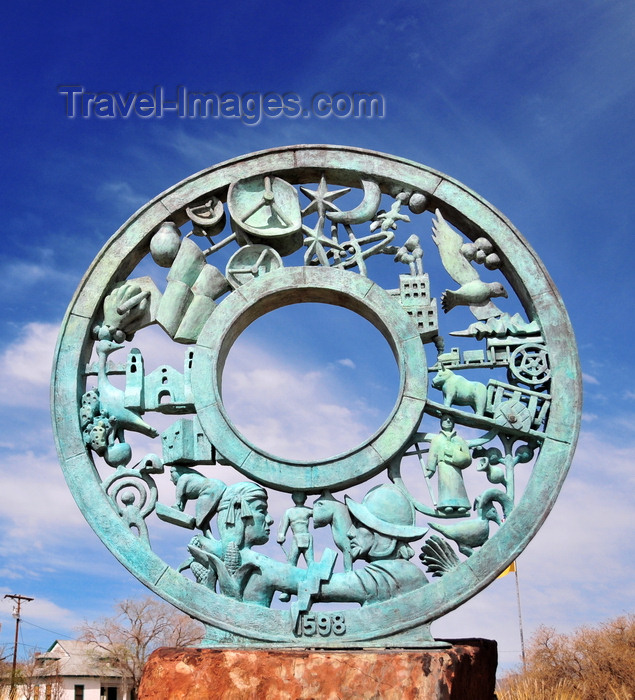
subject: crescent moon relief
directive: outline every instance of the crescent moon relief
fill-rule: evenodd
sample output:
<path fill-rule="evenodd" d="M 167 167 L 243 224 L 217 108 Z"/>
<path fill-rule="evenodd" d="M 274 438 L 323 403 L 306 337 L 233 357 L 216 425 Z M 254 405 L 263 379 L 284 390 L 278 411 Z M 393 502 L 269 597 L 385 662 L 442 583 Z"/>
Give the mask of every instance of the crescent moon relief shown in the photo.
<path fill-rule="evenodd" d="M 579 421 L 580 377 L 575 346 L 564 306 L 547 274 L 522 275 L 534 265 L 535 253 L 493 207 L 459 183 L 423 165 L 353 148 L 297 146 L 246 155 L 183 181 L 143 208 L 107 242 L 69 307 L 60 333 L 53 378 L 53 407 L 60 463 L 83 514 L 114 555 L 150 588 L 208 626 L 208 644 L 306 647 L 437 646 L 430 624 L 483 589 L 524 549 L 553 505 L 575 449 Z M 398 396 L 382 425 L 360 443 L 334 456 L 291 460 L 278 457 L 239 432 L 223 405 L 222 376 L 227 356 L 242 331 L 273 309 L 310 303 L 342 306 L 375 326 L 390 346 L 398 370 Z M 310 430 L 317 419 L 306 405 L 307 421 L 298 420 L 293 430 Z M 327 438 L 336 425 L 327 416 L 319 426 Z M 133 272 L 122 281 L 115 272 L 123 263 Z M 283 382 L 271 389 L 292 402 Z M 164 552 L 166 537 L 181 544 Z"/>

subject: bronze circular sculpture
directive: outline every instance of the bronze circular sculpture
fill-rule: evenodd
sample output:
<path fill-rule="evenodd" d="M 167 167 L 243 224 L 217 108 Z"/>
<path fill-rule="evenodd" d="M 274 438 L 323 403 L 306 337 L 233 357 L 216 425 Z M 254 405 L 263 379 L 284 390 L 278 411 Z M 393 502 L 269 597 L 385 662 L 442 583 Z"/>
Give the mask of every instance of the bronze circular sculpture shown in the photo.
<path fill-rule="evenodd" d="M 326 146 L 295 146 L 246 155 L 189 177 L 139 210 L 108 242 L 86 274 L 66 314 L 57 347 L 52 391 L 56 442 L 67 482 L 85 517 L 116 557 L 149 588 L 207 625 L 209 644 L 311 646 L 431 646 L 430 623 L 482 590 L 526 547 L 553 505 L 575 450 L 582 397 L 575 344 L 564 306 L 544 267 L 526 241 L 496 209 L 459 183 L 427 167 L 395 157 L 353 148 Z M 221 377 L 225 359 L 236 338 L 256 318 L 283 305 L 307 302 L 337 304 L 358 313 L 379 329 L 392 348 L 401 378 L 397 402 L 383 426 L 358 447 L 328 459 L 300 462 L 279 459 L 246 440 L 229 419 L 223 406 Z M 183 346 L 183 370 L 163 365 L 147 373 L 143 352 L 128 344 L 153 328 L 161 327 L 166 341 Z M 184 562 L 168 564 L 151 547 L 151 533 L 160 526 L 197 531 L 183 546 Z M 336 493 L 375 478 L 361 502 Z M 259 551 L 278 522 L 279 558 Z M 289 507 L 277 514 L 282 498 L 267 500 L 268 490 L 291 494 Z M 515 469 L 526 469 L 526 488 L 519 494 Z M 158 414 L 173 422 L 159 430 Z M 331 603 L 348 604 L 333 613 Z"/>

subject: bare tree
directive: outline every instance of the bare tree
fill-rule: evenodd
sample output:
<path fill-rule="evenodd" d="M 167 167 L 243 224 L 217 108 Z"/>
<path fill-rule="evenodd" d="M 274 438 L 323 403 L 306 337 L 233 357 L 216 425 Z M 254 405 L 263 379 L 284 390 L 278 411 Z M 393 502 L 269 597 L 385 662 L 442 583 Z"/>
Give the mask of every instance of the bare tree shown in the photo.
<path fill-rule="evenodd" d="M 0 700 L 3 700 L 9 696 L 9 691 L 11 684 L 12 670 L 11 665 L 8 660 L 10 659 L 10 653 L 4 645 L 0 647 Z"/>
<path fill-rule="evenodd" d="M 526 667 L 520 671 L 508 674 L 501 680 L 498 696 L 501 700 L 519 700 L 523 698 L 538 700 L 566 697 L 578 700 L 633 700 L 635 696 L 635 615 L 626 615 L 602 624 L 597 627 L 583 627 L 569 635 L 557 633 L 553 628 L 542 627 L 537 630 L 529 645 Z"/>
<path fill-rule="evenodd" d="M 2 649 L 0 649 L 0 700 L 11 700 L 18 697 L 22 700 L 34 700 L 37 696 L 36 689 L 43 684 L 50 689 L 49 694 L 51 700 L 60 700 L 63 696 L 63 684 L 59 672 L 59 662 L 49 662 L 44 666 L 37 661 L 37 654 L 33 654 L 27 661 L 21 662 L 17 665 L 15 676 L 13 676 L 11 664 L 7 663 L 3 658 Z M 12 678 L 14 682 L 13 696 L 11 693 Z"/>
<path fill-rule="evenodd" d="M 37 675 L 37 666 L 35 656 L 32 656 L 29 660 L 21 664 L 19 670 L 19 680 L 21 692 L 25 700 L 33 700 L 35 693 L 35 689 L 39 684 L 41 679 Z M 47 677 L 45 682 L 49 682 L 49 678 Z"/>
<path fill-rule="evenodd" d="M 36 653 L 26 661 L 20 664 L 19 671 L 19 684 L 22 700 L 35 700 L 38 694 L 36 689 L 43 684 L 49 689 L 49 695 L 52 700 L 61 700 L 63 696 L 63 682 L 60 674 L 59 661 L 47 661 L 44 665 L 39 662 Z"/>
<path fill-rule="evenodd" d="M 115 606 L 115 615 L 89 623 L 84 623 L 80 629 L 80 639 L 90 643 L 95 647 L 96 653 L 110 665 L 120 671 L 125 682 L 129 680 L 136 694 L 145 664 L 151 652 L 160 647 L 184 647 L 196 645 L 203 638 L 205 630 L 201 623 L 178 611 L 167 603 L 148 597 L 140 600 L 131 599 L 118 602 Z"/>

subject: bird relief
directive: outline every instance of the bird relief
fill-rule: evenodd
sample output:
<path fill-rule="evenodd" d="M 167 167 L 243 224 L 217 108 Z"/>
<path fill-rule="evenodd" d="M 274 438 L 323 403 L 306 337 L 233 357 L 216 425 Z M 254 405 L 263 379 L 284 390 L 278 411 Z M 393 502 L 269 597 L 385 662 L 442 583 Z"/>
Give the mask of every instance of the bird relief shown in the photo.
<path fill-rule="evenodd" d="M 442 310 L 447 313 L 457 306 L 467 306 L 477 319 L 482 320 L 501 316 L 502 312 L 490 301 L 493 297 L 508 297 L 506 289 L 500 282 L 483 282 L 478 272 L 470 263 L 474 261 L 485 264 L 488 269 L 495 269 L 501 264 L 498 255 L 492 251 L 494 246 L 485 238 L 480 238 L 473 244 L 464 243 L 462 237 L 451 228 L 437 208 L 433 225 L 433 241 L 437 246 L 443 265 L 448 273 L 460 287 L 455 290 L 446 289 L 442 294 L 441 299 Z"/>

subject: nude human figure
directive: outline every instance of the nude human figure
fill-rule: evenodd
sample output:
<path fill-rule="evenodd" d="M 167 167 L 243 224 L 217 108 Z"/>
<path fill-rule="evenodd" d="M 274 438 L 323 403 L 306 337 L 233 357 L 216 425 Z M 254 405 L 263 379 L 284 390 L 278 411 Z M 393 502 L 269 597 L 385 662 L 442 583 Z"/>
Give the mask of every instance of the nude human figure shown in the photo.
<path fill-rule="evenodd" d="M 287 561 L 296 566 L 301 553 L 308 564 L 313 563 L 313 539 L 308 527 L 313 513 L 312 508 L 305 505 L 306 494 L 297 491 L 292 493 L 292 498 L 295 506 L 286 511 L 279 526 L 277 538 L 277 542 L 281 545 L 285 542 L 288 530 L 291 529 L 293 537 L 291 545 L 287 555 Z"/>

